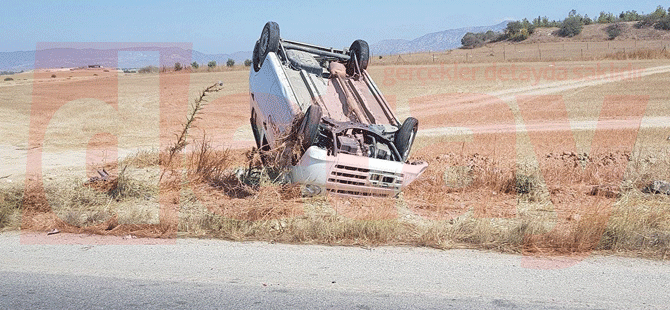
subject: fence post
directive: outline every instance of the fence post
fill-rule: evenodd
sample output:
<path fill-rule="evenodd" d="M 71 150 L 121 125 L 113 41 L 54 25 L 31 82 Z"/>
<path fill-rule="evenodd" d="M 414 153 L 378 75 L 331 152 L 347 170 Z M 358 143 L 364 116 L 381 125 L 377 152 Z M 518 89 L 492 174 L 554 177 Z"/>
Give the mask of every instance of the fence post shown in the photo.
<path fill-rule="evenodd" d="M 581 50 L 580 48 L 581 54 L 581 60 L 584 60 L 583 51 L 583 47 Z"/>

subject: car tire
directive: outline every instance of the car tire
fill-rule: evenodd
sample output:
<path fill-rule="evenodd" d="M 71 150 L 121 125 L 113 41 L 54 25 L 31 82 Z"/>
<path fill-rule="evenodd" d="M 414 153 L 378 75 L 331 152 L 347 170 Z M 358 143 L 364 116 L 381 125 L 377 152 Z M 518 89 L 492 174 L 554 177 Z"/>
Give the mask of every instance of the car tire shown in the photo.
<path fill-rule="evenodd" d="M 259 52 L 259 44 L 260 40 L 257 40 L 256 44 L 255 44 L 253 52 L 252 57 L 253 68 L 255 72 L 258 72 L 260 69 L 261 64 Z"/>
<path fill-rule="evenodd" d="M 307 110 L 304 116 L 303 120 L 301 124 L 300 132 L 302 136 L 302 145 L 304 151 L 313 144 L 317 137 L 318 133 L 319 125 L 321 121 L 322 114 L 322 110 L 320 106 L 316 105 L 311 105 Z"/>
<path fill-rule="evenodd" d="M 401 157 L 403 162 L 407 161 L 413 143 L 418 129 L 418 120 L 413 117 L 408 117 L 403 123 L 398 131 L 395 136 L 394 143 Z"/>
<path fill-rule="evenodd" d="M 347 64 L 347 74 L 352 75 L 357 72 L 356 67 L 356 63 L 354 63 L 354 54 L 358 63 L 358 67 L 362 70 L 367 69 L 369 61 L 369 47 L 367 42 L 363 40 L 357 40 L 352 43 L 349 50 L 349 53 L 351 57 Z"/>
<path fill-rule="evenodd" d="M 279 48 L 280 32 L 278 24 L 275 22 L 271 21 L 266 23 L 262 31 L 261 36 L 259 40 L 259 65 L 258 67 L 262 66 L 266 56 L 271 52 L 277 52 Z"/>

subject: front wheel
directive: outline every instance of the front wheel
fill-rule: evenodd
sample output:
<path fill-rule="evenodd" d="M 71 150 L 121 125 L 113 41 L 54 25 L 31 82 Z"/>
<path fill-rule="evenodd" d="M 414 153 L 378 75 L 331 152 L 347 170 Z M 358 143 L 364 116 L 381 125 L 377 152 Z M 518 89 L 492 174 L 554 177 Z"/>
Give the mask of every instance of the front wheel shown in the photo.
<path fill-rule="evenodd" d="M 320 106 L 316 105 L 311 105 L 307 110 L 302 121 L 300 133 L 302 134 L 302 147 L 304 151 L 311 146 L 317 138 L 318 130 L 322 115 L 322 110 Z"/>
<path fill-rule="evenodd" d="M 413 143 L 418 129 L 418 120 L 413 117 L 408 117 L 403 123 L 397 133 L 396 133 L 394 141 L 396 148 L 400 154 L 403 162 L 407 161 Z"/>

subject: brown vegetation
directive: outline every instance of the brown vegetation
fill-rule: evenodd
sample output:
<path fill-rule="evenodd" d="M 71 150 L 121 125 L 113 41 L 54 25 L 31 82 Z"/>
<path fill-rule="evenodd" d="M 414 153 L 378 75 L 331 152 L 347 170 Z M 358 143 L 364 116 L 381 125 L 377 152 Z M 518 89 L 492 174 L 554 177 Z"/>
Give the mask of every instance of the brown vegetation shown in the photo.
<path fill-rule="evenodd" d="M 627 138 L 629 131 L 612 131 L 608 143 L 613 148 L 595 150 L 586 154 L 563 142 L 568 137 L 579 138 L 584 132 L 544 132 L 547 148 L 535 153 L 534 160 L 518 159 L 515 141 L 527 133 L 487 133 L 487 126 L 514 126 L 514 115 L 505 123 L 497 118 L 502 110 L 494 104 L 440 105 L 441 97 L 425 97 L 426 92 L 492 92 L 524 86 L 517 81 L 405 81 L 383 90 L 403 105 L 409 103 L 412 115 L 420 119 L 422 130 L 448 125 L 474 128 L 474 142 L 420 136 L 412 157 L 429 161 L 429 170 L 397 198 L 361 200 L 337 197 L 302 198 L 299 186 L 282 184 L 279 172 L 262 165 L 260 154 L 249 148 L 250 141 L 231 143 L 235 129 L 248 125 L 247 73 L 232 71 L 225 75 L 194 74 L 189 78 L 199 87 L 226 77 L 234 89 L 214 97 L 193 122 L 193 132 L 185 133 L 171 155 L 169 149 L 143 149 L 119 161 L 95 166 L 92 170 L 105 168 L 111 175 L 109 180 L 88 182 L 72 179 L 41 180 L 41 189 L 34 183 L 12 185 L 4 182 L 0 191 L 0 229 L 17 229 L 87 233 L 172 238 L 176 235 L 285 242 L 360 245 L 404 244 L 443 248 L 468 247 L 537 254 L 555 253 L 582 254 L 594 250 L 631 253 L 664 258 L 670 246 L 670 197 L 646 193 L 641 190 L 653 180 L 670 180 L 670 160 L 667 153 L 666 131 L 661 142 L 653 142 L 660 150 L 629 151 L 618 149 L 617 139 Z M 602 87 L 581 93 L 575 109 L 568 111 L 578 118 L 597 115 L 604 95 L 628 89 Z M 97 94 L 104 102 L 114 102 L 120 85 L 107 90 L 87 72 L 73 72 L 72 82 L 84 95 Z M 174 133 L 180 133 L 179 124 L 188 113 L 174 100 L 165 105 L 166 112 L 179 116 L 170 119 L 171 129 L 157 133 L 169 141 L 175 141 Z M 161 85 L 162 97 L 172 99 L 172 89 L 184 81 L 174 77 L 181 74 L 167 74 Z M 552 123 L 552 105 L 539 103 L 530 110 L 542 116 L 541 123 Z M 625 81 L 630 89 L 648 89 L 647 85 L 661 85 L 663 81 Z M 57 98 L 64 93 L 57 88 L 44 88 L 35 93 L 41 98 Z M 504 52 L 531 50 L 538 51 L 532 44 L 519 44 L 514 47 L 507 45 Z M 37 113 L 32 121 L 47 126 L 50 117 Z M 662 102 L 649 112 L 651 116 L 665 115 Z M 96 79 L 115 79 L 116 73 L 100 73 Z M 49 80 L 50 73 L 36 73 L 36 80 Z M 138 122 L 129 124 L 145 130 L 149 125 Z M 658 86 L 660 99 L 668 97 Z M 632 40 L 616 44 L 635 44 Z M 214 146 L 211 141 L 228 144 Z M 429 54 L 422 60 L 431 63 Z M 70 138 L 72 145 L 81 140 Z M 411 96 L 421 96 L 414 103 Z M 132 110 L 139 115 L 145 110 Z"/>

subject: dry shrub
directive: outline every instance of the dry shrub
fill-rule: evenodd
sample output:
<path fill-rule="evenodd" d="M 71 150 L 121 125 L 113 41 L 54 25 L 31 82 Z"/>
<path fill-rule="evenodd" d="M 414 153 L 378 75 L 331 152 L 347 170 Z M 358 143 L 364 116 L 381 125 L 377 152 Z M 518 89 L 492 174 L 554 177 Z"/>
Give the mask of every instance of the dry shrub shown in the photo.
<path fill-rule="evenodd" d="M 159 165 L 159 159 L 160 153 L 156 150 L 140 150 L 122 159 L 119 164 L 122 166 L 130 166 L 139 168 L 154 167 Z"/>
<path fill-rule="evenodd" d="M 63 220 L 67 224 L 77 227 L 82 227 L 97 224 L 110 218 L 112 215 L 108 208 L 111 198 L 106 191 L 102 191 L 87 185 L 77 180 L 72 180 L 65 182 L 58 182 L 58 184 L 45 184 L 44 189 L 48 206 L 58 218 Z"/>
<path fill-rule="evenodd" d="M 215 186 L 204 184 L 192 184 L 192 188 L 199 202 L 203 205 L 210 211 L 228 218 L 250 221 L 262 221 L 281 218 L 291 218 L 303 214 L 303 207 L 298 186 L 294 185 L 281 185 L 250 187 L 239 182 L 235 186 L 232 181 L 226 185 L 233 189 L 224 189 L 221 185 Z M 244 192 L 244 198 L 239 198 L 240 192 Z"/>
<path fill-rule="evenodd" d="M 262 151 L 259 153 L 263 160 L 264 166 L 280 170 L 287 170 L 292 165 L 298 164 L 297 163 L 304 151 L 302 148 L 303 137 L 299 130 L 305 115 L 301 113 L 294 118 L 291 124 L 285 132 L 283 132 L 277 137 L 275 145 L 272 145 L 270 150 L 266 151 Z"/>
<path fill-rule="evenodd" d="M 56 228 L 62 232 L 77 233 L 92 233 L 106 235 L 125 235 L 132 234 L 139 237 L 170 237 L 169 231 L 160 225 L 144 224 L 121 224 L 115 208 L 118 202 L 110 196 L 109 192 L 101 191 L 93 187 L 85 186 L 81 181 L 72 180 L 64 182 L 59 182 L 55 184 L 46 184 L 42 187 L 35 184 L 28 185 L 24 197 L 21 230 L 48 231 Z M 127 201 L 134 201 L 132 198 Z"/>
<path fill-rule="evenodd" d="M 182 129 L 180 133 L 176 135 L 176 142 L 165 151 L 167 151 L 166 155 L 161 154 L 159 158 L 159 162 L 163 169 L 159 181 L 163 179 L 164 175 L 169 172 L 171 178 L 169 179 L 173 184 L 179 178 L 178 173 L 174 168 L 173 162 L 175 158 L 179 158 L 181 153 L 187 145 L 188 133 L 198 118 L 206 103 L 205 98 L 207 94 L 217 92 L 222 90 L 220 83 L 216 83 L 204 89 L 194 101 L 186 121 L 182 126 Z M 204 136 L 203 138 L 203 144 L 204 142 Z"/>
<path fill-rule="evenodd" d="M 463 213 L 471 208 L 475 208 L 480 216 L 492 216 L 493 207 L 497 204 L 509 205 L 516 200 L 516 178 L 513 170 L 507 165 L 477 153 L 469 155 L 458 155 L 450 153 L 429 160 L 429 166 L 419 179 L 410 184 L 404 191 L 404 196 L 410 209 L 426 217 L 434 219 L 450 219 Z M 506 218 L 511 216 L 509 208 L 502 208 L 502 214 L 496 214 Z"/>
<path fill-rule="evenodd" d="M 230 151 L 226 150 L 221 151 L 213 149 L 210 143 L 203 134 L 203 137 L 201 141 L 195 141 L 195 147 L 196 151 L 187 156 L 187 168 L 190 180 L 194 182 L 211 182 L 216 183 L 227 177 L 226 174 L 231 162 L 230 155 Z"/>
<path fill-rule="evenodd" d="M 556 223 L 553 229 L 547 233 L 526 235 L 523 245 L 523 249 L 525 253 L 543 254 L 560 254 L 583 253 L 598 249 L 598 246 L 605 230 L 610 215 L 608 206 L 611 200 L 597 198 L 583 199 L 563 208 L 571 208 L 569 212 L 562 212 L 562 214 L 568 214 L 568 218 L 557 218 Z"/>
<path fill-rule="evenodd" d="M 631 193 L 622 198 L 620 203 L 614 209 L 610 218 L 599 247 L 604 250 L 623 251 L 640 251 L 652 253 L 664 257 L 670 249 L 670 198 L 663 195 L 657 195 L 650 199 L 644 199 L 643 194 Z"/>
<path fill-rule="evenodd" d="M 328 196 L 327 200 L 330 206 L 335 210 L 338 215 L 357 220 L 388 220 L 397 218 L 398 214 L 396 206 L 398 203 L 395 198 L 368 198 L 362 199 L 358 198 L 335 196 Z"/>
<path fill-rule="evenodd" d="M 324 216 L 297 219 L 287 222 L 284 232 L 275 236 L 275 240 L 285 242 L 316 243 L 347 245 L 380 245 L 411 244 L 414 231 L 410 225 L 401 222 L 397 220 L 376 220 L 372 221 L 364 220 L 355 220 L 333 215 L 322 215 Z"/>
<path fill-rule="evenodd" d="M 16 228 L 20 222 L 20 216 L 24 190 L 20 185 L 16 185 L 14 186 L 0 188 L 0 230 L 6 228 Z"/>
<path fill-rule="evenodd" d="M 620 60 L 631 60 L 654 59 L 670 59 L 670 52 L 665 49 L 661 50 L 649 49 L 640 49 L 632 51 L 621 51 L 614 53 L 605 55 L 604 57 L 605 59 Z"/>
<path fill-rule="evenodd" d="M 230 169 L 231 160 L 230 151 L 218 151 L 213 149 L 203 136 L 203 141 L 194 143 L 198 146 L 196 151 L 187 155 L 187 172 L 189 183 L 199 200 L 212 211 L 230 218 L 254 221 L 290 217 L 302 212 L 299 198 L 301 198 L 299 185 L 294 185 L 273 183 L 268 176 L 268 170 L 255 165 L 259 163 L 255 154 L 249 154 L 249 162 L 247 171 Z"/>

